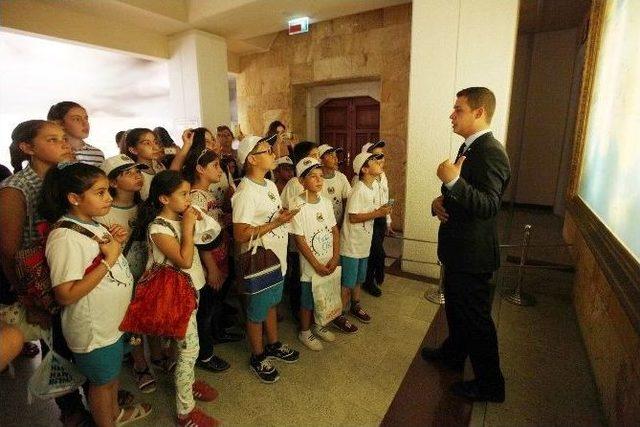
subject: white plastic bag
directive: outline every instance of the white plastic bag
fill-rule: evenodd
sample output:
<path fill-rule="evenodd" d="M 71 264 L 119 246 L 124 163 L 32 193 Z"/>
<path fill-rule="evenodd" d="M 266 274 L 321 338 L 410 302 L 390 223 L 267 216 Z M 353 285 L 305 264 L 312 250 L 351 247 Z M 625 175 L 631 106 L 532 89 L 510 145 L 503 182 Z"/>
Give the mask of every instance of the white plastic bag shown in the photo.
<path fill-rule="evenodd" d="M 69 361 L 60 356 L 52 349 L 51 340 L 44 340 L 50 351 L 44 357 L 28 382 L 28 399 L 30 403 L 32 396 L 42 399 L 56 398 L 69 393 L 77 389 L 86 381 L 86 377 Z"/>
<path fill-rule="evenodd" d="M 320 276 L 314 273 L 312 280 L 312 289 L 314 304 L 314 317 L 316 324 L 324 326 L 339 316 L 342 311 L 341 288 L 341 267 L 337 267 L 333 273 L 327 276 Z"/>

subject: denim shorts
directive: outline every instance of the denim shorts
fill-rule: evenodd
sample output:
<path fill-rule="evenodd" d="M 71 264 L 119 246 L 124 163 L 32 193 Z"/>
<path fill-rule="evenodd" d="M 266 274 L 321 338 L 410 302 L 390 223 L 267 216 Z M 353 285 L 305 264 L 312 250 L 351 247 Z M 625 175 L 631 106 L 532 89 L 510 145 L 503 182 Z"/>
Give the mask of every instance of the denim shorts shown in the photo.
<path fill-rule="evenodd" d="M 346 287 L 351 289 L 355 288 L 356 284 L 362 284 L 366 279 L 368 257 L 362 258 L 353 258 L 345 256 L 340 256 L 342 269 L 341 279 L 343 287 Z"/>
<path fill-rule="evenodd" d="M 119 377 L 124 353 L 129 351 L 129 345 L 125 343 L 125 333 L 114 343 L 107 346 L 95 349 L 87 353 L 73 353 L 74 358 L 76 365 L 82 374 L 85 375 L 90 383 L 96 385 L 104 385 Z"/>
<path fill-rule="evenodd" d="M 274 286 L 257 294 L 248 296 L 247 316 L 248 320 L 255 323 L 265 321 L 269 310 L 269 309 L 279 304 L 282 298 L 283 290 L 283 281 Z"/>

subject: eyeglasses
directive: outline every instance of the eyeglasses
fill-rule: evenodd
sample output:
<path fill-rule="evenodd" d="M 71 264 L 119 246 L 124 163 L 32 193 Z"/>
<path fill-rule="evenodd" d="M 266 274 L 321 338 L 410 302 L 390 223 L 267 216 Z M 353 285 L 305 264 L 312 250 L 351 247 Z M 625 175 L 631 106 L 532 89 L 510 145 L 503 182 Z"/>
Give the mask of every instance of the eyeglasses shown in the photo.
<path fill-rule="evenodd" d="M 273 152 L 272 148 L 269 148 L 265 150 L 252 153 L 250 154 L 253 155 L 258 155 L 267 153 L 269 154 L 273 154 Z"/>

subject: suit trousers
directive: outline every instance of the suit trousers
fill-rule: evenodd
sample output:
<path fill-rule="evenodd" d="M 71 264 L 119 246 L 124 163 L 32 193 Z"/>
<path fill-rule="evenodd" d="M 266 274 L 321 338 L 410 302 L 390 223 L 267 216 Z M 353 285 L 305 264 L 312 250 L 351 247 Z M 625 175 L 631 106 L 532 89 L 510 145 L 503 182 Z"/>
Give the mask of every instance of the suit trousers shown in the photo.
<path fill-rule="evenodd" d="M 370 253 L 368 261 L 366 279 L 363 286 L 380 285 L 384 282 L 385 274 L 385 262 L 386 254 L 383 245 L 387 226 L 386 221 L 386 217 L 376 218 L 375 217 L 374 222 Z"/>
<path fill-rule="evenodd" d="M 451 362 L 462 364 L 469 355 L 476 379 L 482 385 L 489 389 L 504 387 L 504 380 L 500 368 L 497 337 L 495 325 L 491 316 L 491 291 L 489 282 L 493 273 L 474 273 L 451 271 L 445 268 L 444 277 L 445 310 L 450 334 L 441 346 L 445 355 Z"/>

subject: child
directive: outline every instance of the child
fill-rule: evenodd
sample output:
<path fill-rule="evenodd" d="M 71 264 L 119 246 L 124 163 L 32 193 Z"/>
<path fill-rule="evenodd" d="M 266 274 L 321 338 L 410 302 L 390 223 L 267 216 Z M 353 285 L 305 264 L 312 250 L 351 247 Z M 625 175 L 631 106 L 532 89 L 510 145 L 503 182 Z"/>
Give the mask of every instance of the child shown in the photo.
<path fill-rule="evenodd" d="M 168 132 L 164 127 L 155 127 L 153 131 L 159 143 L 163 149 L 163 154 L 161 162 L 167 169 L 170 168 L 172 162 L 179 150 L 179 147 L 175 143 Z"/>
<path fill-rule="evenodd" d="M 142 171 L 143 181 L 143 185 L 140 191 L 140 195 L 143 201 L 147 199 L 151 182 L 155 174 L 165 169 L 160 160 L 164 154 L 163 150 L 152 130 L 145 128 L 135 128 L 127 131 L 123 138 L 123 153 L 130 157 L 137 163 L 146 165 L 148 168 Z"/>
<path fill-rule="evenodd" d="M 337 223 L 341 225 L 343 221 L 344 206 L 351 190 L 351 186 L 347 178 L 343 173 L 339 171 L 339 162 L 336 153 L 341 149 L 332 147 L 327 144 L 323 144 L 318 149 L 323 172 L 324 182 L 322 190 L 322 195 L 332 201 L 335 218 Z"/>
<path fill-rule="evenodd" d="M 365 281 L 362 288 L 373 296 L 380 297 L 382 294 L 380 287 L 384 281 L 385 273 L 385 261 L 386 255 L 384 249 L 384 239 L 386 233 L 393 235 L 393 231 L 391 227 L 391 215 L 387 215 L 386 218 L 378 218 L 374 219 L 372 242 L 367 267 L 367 273 Z M 388 181 L 384 169 L 385 162 L 384 153 L 385 141 L 380 141 L 365 144 L 362 148 L 362 153 L 372 153 L 382 157 L 379 160 L 383 172 L 374 180 L 374 185 L 378 193 L 376 208 L 389 203 L 389 196 Z"/>
<path fill-rule="evenodd" d="M 146 265 L 148 248 L 142 232 L 132 236 L 133 227 L 138 210 L 138 205 L 141 201 L 139 192 L 143 184 L 142 170 L 149 167 L 143 164 L 137 164 L 130 158 L 123 153 L 106 159 L 101 168 L 109 180 L 109 191 L 113 199 L 111 209 L 106 215 L 93 218 L 98 222 L 108 227 L 116 224 L 122 227 L 128 235 L 124 243 L 123 254 L 127 260 L 135 282 L 141 277 Z M 139 389 L 143 393 L 150 393 L 156 391 L 156 380 L 149 368 L 145 358 L 143 345 L 133 346 L 131 353 L 133 358 L 133 375 Z"/>
<path fill-rule="evenodd" d="M 286 185 L 295 175 L 293 162 L 289 156 L 284 156 L 276 159 L 276 167 L 273 174 L 275 183 L 277 187 L 280 195 L 281 194 Z"/>
<path fill-rule="evenodd" d="M 126 233 L 120 225 L 114 225 L 107 228 L 94 221 L 93 217 L 107 214 L 111 206 L 112 199 L 108 191 L 109 183 L 103 171 L 95 166 L 79 163 L 62 163 L 48 170 L 43 183 L 39 211 L 51 223 L 62 220 L 70 225 L 55 227 L 48 236 L 45 253 L 51 273 L 51 282 L 56 299 L 64 308 L 62 314 L 62 330 L 77 367 L 86 376 L 89 383 L 88 401 L 93 419 L 98 426 L 111 426 L 144 418 L 151 412 L 151 407 L 143 403 L 121 409 L 118 404 L 118 378 L 126 345 L 124 337 L 119 328 L 132 295 L 133 279 L 126 260 L 121 252 Z"/>
<path fill-rule="evenodd" d="M 299 317 L 301 291 L 300 288 L 300 270 L 299 257 L 293 236 L 290 236 L 288 246 L 288 268 L 285 279 L 285 288 L 288 295 L 291 312 L 294 318 Z M 290 179 L 282 190 L 281 195 L 282 204 L 283 208 L 292 210 L 298 207 L 296 203 L 298 196 L 305 190 L 298 179 Z M 294 146 L 293 150 L 294 164 L 306 157 L 319 158 L 317 144 L 310 141 L 302 141 Z"/>
<path fill-rule="evenodd" d="M 316 338 L 316 336 L 326 341 L 335 341 L 335 335 L 322 326 L 314 325 L 314 333 L 310 330 L 314 306 L 311 281 L 314 273 L 323 276 L 333 273 L 339 264 L 339 232 L 336 223 L 331 202 L 327 199 L 320 195 L 323 185 L 323 174 L 321 165 L 315 158 L 307 157 L 298 162 L 297 175 L 304 188 L 304 192 L 299 195 L 299 203 L 302 207 L 299 213 L 292 221 L 293 234 L 300 254 L 301 274 L 301 299 L 299 340 L 310 349 L 316 351 L 322 350 L 323 346 Z"/>
<path fill-rule="evenodd" d="M 214 354 L 214 326 L 219 326 L 222 313 L 222 304 L 228 289 L 227 285 L 222 293 L 229 271 L 227 246 L 225 237 L 220 235 L 210 247 L 203 245 L 198 247 L 199 256 L 205 268 L 207 286 L 203 287 L 200 293 L 200 299 L 197 312 L 197 320 L 200 351 L 196 365 L 200 368 L 214 372 L 221 372 L 230 368 L 229 363 Z M 185 164 L 185 175 L 192 185 L 190 194 L 193 207 L 197 206 L 206 214 L 215 220 L 219 213 L 213 194 L 209 189 L 211 185 L 220 181 L 222 174 L 219 157 L 215 152 L 205 149 L 192 165 Z"/>
<path fill-rule="evenodd" d="M 83 140 L 89 136 L 90 126 L 86 110 L 80 104 L 70 101 L 63 101 L 51 106 L 47 115 L 47 120 L 54 121 L 64 128 L 68 141 L 71 145 L 76 157 L 77 161 L 99 167 L 105 159 L 103 152 L 99 149 L 90 145 Z"/>
<path fill-rule="evenodd" d="M 148 199 L 140 205 L 136 226 L 143 228 L 147 227 L 151 249 L 147 267 L 149 268 L 155 263 L 168 263 L 181 269 L 190 276 L 194 288 L 199 291 L 205 284 L 206 278 L 199 258 L 195 252 L 195 242 L 212 231 L 207 227 L 212 223 L 201 217 L 200 212 L 190 205 L 190 184 L 182 178 L 178 171 L 161 171 L 153 178 Z M 196 309 L 190 317 L 185 337 L 176 341 L 177 353 L 177 363 L 175 369 L 176 402 L 179 426 L 214 426 L 219 422 L 196 408 L 194 398 L 203 401 L 213 401 L 217 396 L 217 391 L 203 381 L 195 379 L 194 367 L 199 350 L 199 342 L 196 318 Z"/>
<path fill-rule="evenodd" d="M 353 333 L 357 331 L 357 327 L 349 322 L 345 315 L 349 302 L 351 302 L 350 313 L 363 323 L 369 323 L 372 319 L 362 308 L 360 304 L 360 287 L 365 279 L 373 229 L 373 218 L 384 217 L 392 210 L 386 205 L 376 208 L 378 195 L 374 185 L 375 178 L 383 172 L 379 162 L 379 156 L 371 153 L 359 153 L 353 160 L 353 171 L 359 176 L 359 180 L 354 186 L 348 199 L 341 236 L 341 245 L 340 249 L 342 272 L 342 288 L 343 314 L 333 321 L 334 326 L 346 333 Z"/>
<path fill-rule="evenodd" d="M 0 246 L 3 271 L 12 289 L 20 288 L 15 269 L 15 256 L 19 251 L 36 245 L 41 238 L 37 230 L 40 224 L 45 222 L 37 209 L 43 179 L 47 171 L 58 163 L 75 159 L 71 146 L 66 139 L 64 130 L 56 123 L 43 120 L 30 120 L 18 124 L 11 134 L 12 141 L 9 149 L 15 174 L 0 183 L 0 222 L 2 229 L 0 236 Z M 53 327 L 53 350 L 69 360 L 72 356 L 61 333 L 60 315 L 52 316 L 46 311 L 27 309 L 26 316 L 28 321 L 45 329 Z M 84 408 L 80 393 L 76 391 L 55 399 L 61 413 L 60 419 L 64 425 L 77 424 L 84 418 L 91 418 Z M 23 169 L 24 161 L 29 162 Z M 43 347 L 43 354 L 48 349 Z"/>
<path fill-rule="evenodd" d="M 286 273 L 287 258 L 288 224 L 298 211 L 282 209 L 276 186 L 272 181 L 265 179 L 266 174 L 275 167 L 275 160 L 269 141 L 255 136 L 243 138 L 238 149 L 238 161 L 243 164 L 245 175 L 232 199 L 234 236 L 236 242 L 242 245 L 239 252 L 245 252 L 249 249 L 247 244 L 252 238 L 259 239 L 264 247 L 272 250 L 277 255 L 281 265 L 282 274 Z M 281 300 L 283 287 L 281 282 L 274 286 L 264 291 L 248 297 L 247 316 L 247 332 L 251 349 L 250 368 L 264 383 L 273 383 L 279 379 L 278 372 L 268 359 L 275 359 L 290 363 L 296 362 L 300 354 L 278 340 L 278 331 L 276 307 Z M 265 325 L 268 344 L 263 347 L 263 321 Z"/>

